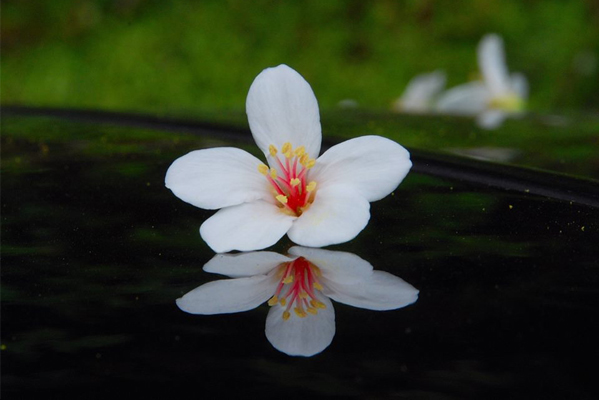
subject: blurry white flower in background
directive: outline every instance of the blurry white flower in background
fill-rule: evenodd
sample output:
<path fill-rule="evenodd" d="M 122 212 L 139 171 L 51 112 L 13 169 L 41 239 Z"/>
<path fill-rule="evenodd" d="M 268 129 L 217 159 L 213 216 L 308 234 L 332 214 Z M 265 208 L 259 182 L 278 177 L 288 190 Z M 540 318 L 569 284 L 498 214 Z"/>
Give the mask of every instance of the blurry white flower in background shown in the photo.
<path fill-rule="evenodd" d="M 482 80 L 467 83 L 450 89 L 441 95 L 436 106 L 437 111 L 441 113 L 471 116 L 476 116 L 478 126 L 487 129 L 494 129 L 500 126 L 507 116 L 520 114 L 524 109 L 528 93 L 528 85 L 527 80 L 523 74 L 515 73 L 509 75 L 506 64 L 502 39 L 497 34 L 488 34 L 482 38 L 478 46 L 478 60 L 480 71 L 482 75 Z"/>
<path fill-rule="evenodd" d="M 415 113 L 419 114 L 433 112 L 436 98 L 444 89 L 446 81 L 446 75 L 442 70 L 437 70 L 433 72 L 417 75 L 408 83 L 407 87 L 401 97 L 394 102 L 393 106 L 393 110 L 398 112 Z"/>

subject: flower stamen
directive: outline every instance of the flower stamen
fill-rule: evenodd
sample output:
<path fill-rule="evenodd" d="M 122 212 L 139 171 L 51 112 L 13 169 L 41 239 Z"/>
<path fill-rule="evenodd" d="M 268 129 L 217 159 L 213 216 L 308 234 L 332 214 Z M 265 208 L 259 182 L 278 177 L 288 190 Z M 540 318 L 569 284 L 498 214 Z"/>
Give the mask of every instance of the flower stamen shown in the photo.
<path fill-rule="evenodd" d="M 300 216 L 313 203 L 316 194 L 315 190 L 317 185 L 315 181 L 311 181 L 307 184 L 308 170 L 315 166 L 316 160 L 310 158 L 304 146 L 298 146 L 295 150 L 290 142 L 285 142 L 280 150 L 284 158 L 279 157 L 277 147 L 273 145 L 269 145 L 269 153 L 275 160 L 276 168 L 269 168 L 263 164 L 259 165 L 258 169 L 261 174 L 266 176 L 267 180 L 274 190 L 273 194 L 281 210 L 287 214 L 295 216 Z"/>
<path fill-rule="evenodd" d="M 305 318 L 309 314 L 316 315 L 319 309 L 323 309 L 327 306 L 318 299 L 315 291 L 324 289 L 317 279 L 320 274 L 319 268 L 302 257 L 300 257 L 293 261 L 281 264 L 277 276 L 280 276 L 280 281 L 274 294 L 268 302 L 269 307 L 277 306 L 286 307 L 282 315 L 283 320 L 288 320 L 291 315 L 291 310 L 300 318 Z"/>

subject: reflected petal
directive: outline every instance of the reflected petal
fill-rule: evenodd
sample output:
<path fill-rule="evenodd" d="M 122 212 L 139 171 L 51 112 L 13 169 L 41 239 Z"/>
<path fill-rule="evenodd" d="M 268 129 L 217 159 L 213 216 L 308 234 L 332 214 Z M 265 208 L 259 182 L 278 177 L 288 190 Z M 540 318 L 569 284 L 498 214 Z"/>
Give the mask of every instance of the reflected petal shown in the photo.
<path fill-rule="evenodd" d="M 210 273 L 214 273 L 228 276 L 234 278 L 266 274 L 282 263 L 294 260 L 278 253 L 262 251 L 264 252 L 257 252 L 230 254 L 216 254 L 208 263 L 204 265 L 203 270 Z"/>
<path fill-rule="evenodd" d="M 345 284 L 349 284 L 362 281 L 370 277 L 373 272 L 373 268 L 370 263 L 356 255 L 351 253 L 345 252 L 296 246 L 289 249 L 289 254 L 303 257 L 319 268 L 323 276 L 328 280 Z"/>
<path fill-rule="evenodd" d="M 271 307 L 266 321 L 265 334 L 270 343 L 278 350 L 286 354 L 293 356 L 303 356 L 307 357 L 312 356 L 321 352 L 330 345 L 335 334 L 335 314 L 333 306 L 330 300 L 323 296 L 320 296 L 320 300 L 325 304 L 326 309 L 320 309 L 316 315 L 311 314 L 303 318 L 298 317 L 292 313 L 291 317 L 287 321 L 282 318 L 284 307 L 277 306 Z"/>
<path fill-rule="evenodd" d="M 383 271 L 374 271 L 371 276 L 361 281 L 351 284 L 341 284 L 338 282 L 328 282 L 326 286 L 328 290 L 325 294 L 335 301 L 360 308 L 383 311 L 401 308 L 416 302 L 418 298 L 419 291 L 411 285 L 398 277 Z"/>
<path fill-rule="evenodd" d="M 265 275 L 235 279 L 219 280 L 207 283 L 189 292 L 182 297 L 176 300 L 177 306 L 183 311 L 194 314 L 201 314 L 205 315 L 233 313 L 247 311 L 255 308 L 268 300 L 272 295 L 277 283 L 272 277 Z"/>

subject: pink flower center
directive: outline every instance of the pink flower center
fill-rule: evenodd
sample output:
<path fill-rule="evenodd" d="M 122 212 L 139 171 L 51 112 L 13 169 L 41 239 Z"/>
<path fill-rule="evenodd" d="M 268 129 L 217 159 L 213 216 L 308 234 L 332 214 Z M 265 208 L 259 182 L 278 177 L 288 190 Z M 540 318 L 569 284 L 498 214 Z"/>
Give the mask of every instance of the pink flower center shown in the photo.
<path fill-rule="evenodd" d="M 278 306 L 285 307 L 282 318 L 287 321 L 291 315 L 290 310 L 293 310 L 298 317 L 303 318 L 309 313 L 315 315 L 319 311 L 317 310 L 326 308 L 325 304 L 320 301 L 316 295 L 316 290 L 322 290 L 323 288 L 317 278 L 321 276 L 320 269 L 302 257 L 300 257 L 293 261 L 281 264 L 279 274 L 281 277 L 275 293 L 272 298 L 268 301 L 269 306 Z"/>
<path fill-rule="evenodd" d="M 299 216 L 313 203 L 315 196 L 316 182 L 312 181 L 308 181 L 309 170 L 315 165 L 315 160 L 310 158 L 306 152 L 304 146 L 300 146 L 294 149 L 290 143 L 285 143 L 282 148 L 281 151 L 283 157 L 279 157 L 277 148 L 273 145 L 269 145 L 269 151 L 276 164 L 276 168 L 269 169 L 266 165 L 262 164 L 258 167 L 259 172 L 264 175 L 272 188 L 273 194 L 278 203 L 279 207 L 285 212 L 291 215 Z"/>

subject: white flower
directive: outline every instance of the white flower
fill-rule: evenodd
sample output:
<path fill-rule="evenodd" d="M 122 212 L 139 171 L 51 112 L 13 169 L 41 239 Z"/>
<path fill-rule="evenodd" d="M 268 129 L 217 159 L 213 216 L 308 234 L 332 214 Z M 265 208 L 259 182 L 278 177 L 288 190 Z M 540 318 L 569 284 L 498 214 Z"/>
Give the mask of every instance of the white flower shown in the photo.
<path fill-rule="evenodd" d="M 401 97 L 394 103 L 393 107 L 394 111 L 418 114 L 432 112 L 434 108 L 436 98 L 443 91 L 446 81 L 446 77 L 444 71 L 438 70 L 433 72 L 424 74 L 417 75 L 408 83 L 407 87 Z"/>
<path fill-rule="evenodd" d="M 246 106 L 250 127 L 255 141 L 266 157 L 268 166 L 252 155 L 238 148 L 216 148 L 194 151 L 176 160 L 167 171 L 165 182 L 177 197 L 195 206 L 206 209 L 221 209 L 201 225 L 200 235 L 215 252 L 235 250 L 247 251 L 265 248 L 274 244 L 287 233 L 291 240 L 300 245 L 319 247 L 351 240 L 366 226 L 370 217 L 370 202 L 383 198 L 396 188 L 406 175 L 412 165 L 408 151 L 394 141 L 378 136 L 366 136 L 346 141 L 331 148 L 318 158 L 321 144 L 321 129 L 317 101 L 309 84 L 294 70 L 284 65 L 262 71 L 254 81 L 249 91 Z"/>
<path fill-rule="evenodd" d="M 483 80 L 467 83 L 453 88 L 442 94 L 437 104 L 438 112 L 473 116 L 477 116 L 477 124 L 483 128 L 493 129 L 499 126 L 508 115 L 517 114 L 523 111 L 528 94 L 528 86 L 526 78 L 520 73 L 509 74 L 506 64 L 502 39 L 498 35 L 488 34 L 481 39 L 478 48 L 478 61 Z"/>
<path fill-rule="evenodd" d="M 289 249 L 289 257 L 270 252 L 258 252 L 229 255 L 218 254 L 203 267 L 206 272 L 216 273 L 235 278 L 210 282 L 191 291 L 175 301 L 179 308 L 187 313 L 207 315 L 233 313 L 251 310 L 268 301 L 270 308 L 266 322 L 265 332 L 268 340 L 276 349 L 289 355 L 300 356 L 311 356 L 319 353 L 329 346 L 335 334 L 335 313 L 330 299 L 356 307 L 373 310 L 390 310 L 404 307 L 415 302 L 418 297 L 418 290 L 398 277 L 382 271 L 374 271 L 370 263 L 351 253 L 299 247 Z"/>

